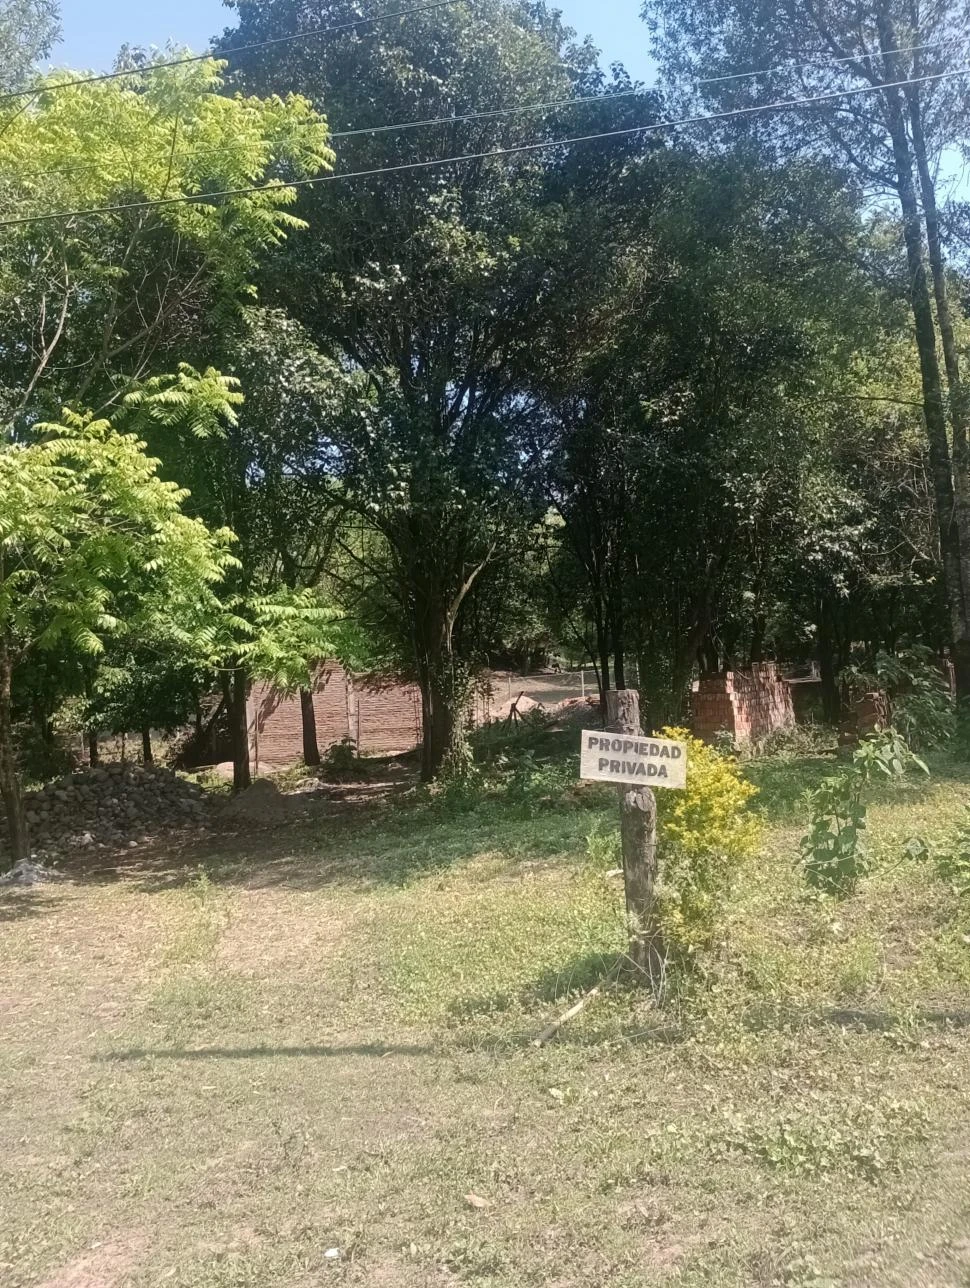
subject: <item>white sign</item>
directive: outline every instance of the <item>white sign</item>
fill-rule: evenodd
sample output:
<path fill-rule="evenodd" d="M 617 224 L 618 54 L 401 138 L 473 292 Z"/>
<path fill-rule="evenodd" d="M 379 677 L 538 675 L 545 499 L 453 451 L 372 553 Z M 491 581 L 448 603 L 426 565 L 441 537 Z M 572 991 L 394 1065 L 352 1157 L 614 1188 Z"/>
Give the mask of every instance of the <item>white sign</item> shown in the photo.
<path fill-rule="evenodd" d="M 651 787 L 682 788 L 686 787 L 687 747 L 685 743 L 667 739 L 583 730 L 581 736 L 581 779 Z"/>

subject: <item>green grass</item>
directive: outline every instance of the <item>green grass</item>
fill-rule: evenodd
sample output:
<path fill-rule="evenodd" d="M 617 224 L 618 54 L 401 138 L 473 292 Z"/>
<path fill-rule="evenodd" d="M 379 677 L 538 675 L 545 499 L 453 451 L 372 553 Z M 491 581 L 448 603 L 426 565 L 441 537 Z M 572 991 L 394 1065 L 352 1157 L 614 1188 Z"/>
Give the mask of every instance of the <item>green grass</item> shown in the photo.
<path fill-rule="evenodd" d="M 0 893 L 0 1006 L 4 1019 L 0 1059 L 0 1281 L 8 1288 L 244 1288 L 333 1284 L 647 1288 L 653 1285 L 964 1285 L 969 1283 L 970 911 L 929 866 L 904 855 L 913 833 L 942 838 L 956 825 L 968 795 L 966 766 L 937 758 L 932 779 L 880 797 L 870 810 L 875 873 L 842 905 L 809 898 L 795 864 L 805 790 L 832 759 L 752 761 L 769 830 L 764 853 L 739 880 L 716 947 L 695 980 L 659 1012 L 641 992 L 618 987 L 596 999 L 541 1050 L 530 1039 L 613 963 L 624 942 L 621 884 L 606 875 L 602 837 L 616 826 L 610 792 L 571 787 L 550 733 L 535 767 L 477 793 L 430 797 L 416 790 L 342 808 L 320 799 L 292 819 L 206 839 L 204 844 L 47 889 Z"/>

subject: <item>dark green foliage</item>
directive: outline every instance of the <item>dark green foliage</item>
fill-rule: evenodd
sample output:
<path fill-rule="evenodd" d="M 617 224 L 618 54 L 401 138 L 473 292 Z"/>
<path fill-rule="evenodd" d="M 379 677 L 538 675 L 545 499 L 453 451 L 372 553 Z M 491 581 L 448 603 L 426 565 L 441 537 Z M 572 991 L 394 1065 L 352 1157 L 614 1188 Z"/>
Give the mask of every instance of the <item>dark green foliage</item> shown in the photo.
<path fill-rule="evenodd" d="M 850 690 L 857 693 L 875 689 L 885 692 L 891 701 L 893 723 L 911 747 L 933 748 L 946 743 L 953 736 L 956 726 L 956 709 L 940 658 L 926 646 L 912 645 L 895 654 L 879 652 L 873 660 L 871 668 L 856 666 L 848 667 L 843 677 Z"/>
<path fill-rule="evenodd" d="M 898 782 L 912 765 L 928 773 L 926 765 L 913 754 L 898 731 L 890 729 L 863 741 L 853 754 L 851 765 L 841 774 L 828 777 L 809 795 L 811 827 L 801 842 L 801 855 L 806 879 L 818 892 L 842 898 L 851 894 L 860 880 L 870 870 L 866 843 L 867 813 L 864 791 L 873 782 Z"/>

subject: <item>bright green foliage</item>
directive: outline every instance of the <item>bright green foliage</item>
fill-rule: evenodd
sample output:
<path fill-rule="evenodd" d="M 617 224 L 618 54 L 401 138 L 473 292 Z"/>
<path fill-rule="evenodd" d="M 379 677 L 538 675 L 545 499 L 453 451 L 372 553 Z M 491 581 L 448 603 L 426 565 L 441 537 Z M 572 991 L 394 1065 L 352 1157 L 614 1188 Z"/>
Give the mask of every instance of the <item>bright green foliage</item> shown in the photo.
<path fill-rule="evenodd" d="M 333 606 L 325 602 L 320 592 L 312 588 L 293 589 L 283 586 L 268 594 L 251 596 L 226 615 L 232 637 L 226 644 L 225 655 L 233 657 L 252 677 L 266 680 L 282 691 L 293 691 L 310 682 L 310 664 L 318 660 L 337 657 L 349 659 L 355 648 L 354 628 Z"/>
<path fill-rule="evenodd" d="M 811 822 L 809 831 L 801 840 L 801 853 L 806 879 L 816 890 L 838 897 L 849 896 L 869 869 L 866 841 L 867 809 L 864 797 L 865 788 L 873 781 L 898 782 L 912 765 L 928 773 L 926 765 L 913 754 L 898 731 L 892 728 L 862 742 L 853 755 L 851 766 L 842 774 L 828 777 L 809 796 Z"/>
<path fill-rule="evenodd" d="M 44 92 L 43 86 L 72 80 L 72 72 L 59 72 L 38 81 L 37 99 L 0 108 L 0 218 L 27 218 L 56 211 L 124 205 L 269 185 L 268 190 L 63 221 L 36 221 L 5 229 L 0 252 L 0 326 L 20 341 L 0 354 L 0 415 L 23 433 L 33 419 L 54 418 L 66 403 L 76 409 L 116 402 L 127 386 L 193 357 L 214 324 L 227 324 L 251 289 L 257 256 L 302 224 L 287 209 L 297 194 L 285 181 L 319 173 L 332 163 L 326 124 L 300 96 L 259 98 L 223 95 L 219 62 L 209 60 L 132 77 Z"/>
<path fill-rule="evenodd" d="M 136 621 L 154 619 L 182 620 L 181 632 L 211 603 L 211 589 L 231 562 L 230 533 L 212 533 L 182 511 L 186 492 L 158 477 L 156 461 L 147 456 L 135 435 L 119 433 L 111 423 L 68 416 L 63 424 L 41 426 L 41 441 L 6 446 L 0 455 L 0 630 L 15 657 L 32 647 L 48 648 L 66 638 L 80 653 L 100 654 L 106 635 L 133 629 Z"/>
<path fill-rule="evenodd" d="M 748 807 L 757 790 L 742 778 L 737 762 L 725 757 L 684 730 L 664 728 L 663 736 L 688 742 L 687 789 L 657 792 L 660 875 L 657 888 L 660 919 L 668 949 L 682 963 L 713 942 L 722 905 L 740 868 L 758 852 L 761 838 L 760 820 Z"/>
<path fill-rule="evenodd" d="M 181 363 L 176 374 L 167 373 L 150 378 L 125 395 L 124 406 L 134 430 L 142 430 L 142 419 L 146 426 L 183 430 L 196 438 L 203 439 L 224 434 L 227 425 L 235 425 L 238 419 L 236 409 L 243 403 L 243 396 L 238 390 L 239 381 L 210 367 L 201 373 L 185 363 Z"/>

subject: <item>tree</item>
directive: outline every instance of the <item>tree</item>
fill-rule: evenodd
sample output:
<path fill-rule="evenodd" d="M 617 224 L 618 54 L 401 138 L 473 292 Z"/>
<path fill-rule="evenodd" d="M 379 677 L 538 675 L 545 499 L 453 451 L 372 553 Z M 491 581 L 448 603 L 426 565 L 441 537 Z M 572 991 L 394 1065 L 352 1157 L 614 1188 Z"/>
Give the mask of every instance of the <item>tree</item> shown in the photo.
<path fill-rule="evenodd" d="M 700 156 L 683 148 L 655 153 L 613 189 L 609 215 L 622 230 L 597 293 L 586 300 L 578 345 L 565 339 L 546 365 L 544 382 L 559 433 L 544 470 L 550 497 L 564 519 L 564 538 L 585 573 L 602 688 L 625 685 L 628 659 L 636 656 L 646 712 L 654 726 L 680 719 L 699 654 L 707 668 L 720 666 L 745 641 L 761 657 L 765 630 L 759 605 L 790 529 L 782 529 L 797 502 L 803 472 L 830 410 L 817 392 L 851 385 L 856 349 L 870 344 L 873 292 L 846 251 L 836 258 L 816 227 L 819 216 L 853 248 L 863 233 L 852 199 L 830 167 L 783 166 L 754 149 L 727 157 Z"/>
<path fill-rule="evenodd" d="M 282 689 L 309 687 L 311 664 L 335 656 L 347 662 L 360 651 L 360 638 L 334 606 L 334 596 L 324 583 L 334 545 L 345 521 L 321 433 L 342 411 L 349 379 L 334 363 L 324 361 L 298 325 L 279 310 L 247 309 L 219 338 L 218 360 L 230 371 L 234 390 L 242 383 L 251 392 L 247 399 L 235 392 L 230 415 L 186 418 L 181 375 L 156 377 L 128 396 L 125 404 L 139 415 L 135 424 L 175 477 L 191 491 L 190 511 L 213 527 L 229 527 L 236 536 L 236 565 L 226 578 L 227 628 L 216 654 L 229 720 L 236 790 L 244 789 L 250 782 L 247 700 L 252 679 L 265 679 Z"/>
<path fill-rule="evenodd" d="M 11 719 L 12 678 L 15 666 L 33 653 L 68 642 L 76 655 L 98 656 L 106 638 L 163 620 L 170 631 L 187 641 L 193 628 L 211 616 L 216 607 L 212 589 L 230 564 L 229 533 L 213 533 L 183 512 L 184 491 L 158 477 L 158 462 L 144 454 L 144 444 L 108 421 L 69 416 L 62 423 L 44 425 L 35 442 L 7 444 L 0 451 L 0 715 L 0 791 L 4 801 L 12 862 L 24 860 L 29 852 L 13 746 Z"/>
<path fill-rule="evenodd" d="M 564 237 L 568 218 L 554 177 L 563 155 L 553 150 L 382 175 L 323 186 L 303 195 L 299 208 L 312 233 L 272 263 L 263 288 L 293 311 L 319 348 L 362 377 L 367 398 L 329 433 L 346 506 L 379 535 L 379 558 L 363 571 L 380 582 L 399 623 L 399 654 L 418 679 L 422 695 L 423 775 L 426 780 L 462 759 L 469 661 L 456 650 L 456 633 L 473 585 L 544 509 L 522 448 L 539 411 L 531 383 L 538 334 L 588 271 L 585 244 Z M 338 130 L 364 131 L 347 144 L 344 165 L 355 170 L 510 147 L 558 137 L 603 116 L 595 106 L 462 120 L 460 116 L 596 93 L 602 82 L 591 47 L 572 44 L 557 15 L 544 6 L 490 0 L 473 11 L 463 4 L 337 35 L 322 45 L 316 38 L 247 51 L 252 42 L 286 36 L 345 17 L 342 3 L 240 2 L 240 26 L 223 38 L 240 83 L 258 94 L 293 85 L 322 106 Z M 389 122 L 455 116 L 460 119 L 419 131 L 371 132 Z M 638 106 L 633 98 L 612 109 L 615 121 Z"/>
<path fill-rule="evenodd" d="M 13 441 L 34 442 L 37 422 L 59 418 L 63 405 L 82 415 L 91 406 L 108 415 L 120 408 L 139 431 L 156 428 L 152 448 L 164 461 L 162 474 L 207 492 L 178 451 L 182 429 L 190 444 L 226 436 L 233 397 L 210 364 L 201 375 L 185 360 L 215 352 L 225 357 L 227 331 L 238 324 L 259 255 L 302 224 L 286 209 L 296 194 L 285 182 L 317 173 L 331 163 L 326 124 L 304 100 L 292 95 L 264 100 L 222 95 L 218 62 L 206 60 L 101 83 L 75 82 L 67 72 L 36 81 L 37 96 L 7 111 L 0 152 L 4 175 L 0 206 L 10 218 L 22 218 L 0 248 L 0 317 L 10 341 L 0 351 L 0 417 Z M 44 220 L 47 211 L 126 206 L 87 217 Z M 244 683 L 233 708 L 245 718 Z M 181 201 L 202 191 L 214 194 L 203 201 Z M 243 539 L 245 515 L 235 514 Z M 249 774 L 241 755 L 241 778 Z"/>
<path fill-rule="evenodd" d="M 19 90 L 29 79 L 37 63 L 49 54 L 60 33 L 59 10 L 56 0 L 0 0 L 0 89 L 7 92 Z"/>
<path fill-rule="evenodd" d="M 0 252 L 0 324 L 7 341 L 0 353 L 0 419 L 14 435 L 27 436 L 34 420 L 58 418 L 62 406 L 103 408 L 117 406 L 132 385 L 199 356 L 249 292 L 258 255 L 300 224 L 286 208 L 296 195 L 284 180 L 317 173 L 331 162 L 325 123 L 298 97 L 261 100 L 220 95 L 219 64 L 210 60 L 101 83 L 72 82 L 69 72 L 36 81 L 36 97 L 0 108 L 0 216 L 27 221 L 5 230 Z M 265 184 L 268 190 L 183 203 L 184 196 Z M 44 219 L 52 212 L 121 205 L 133 208 L 83 217 Z M 143 206 L 153 199 L 170 204 Z"/>
<path fill-rule="evenodd" d="M 905 273 L 921 376 L 923 412 L 958 691 L 970 696 L 970 441 L 967 404 L 961 379 L 953 309 L 948 290 L 935 181 L 944 152 L 966 136 L 967 119 L 964 87 L 952 72 L 959 71 L 970 8 L 950 0 L 868 0 L 849 6 L 838 0 L 787 0 L 779 4 L 708 0 L 688 4 L 647 0 L 644 11 L 654 28 L 669 85 L 703 82 L 701 100 L 721 107 L 758 106 L 791 94 L 796 97 L 835 96 L 800 113 L 787 111 L 781 130 L 776 112 L 749 118 L 731 133 L 758 133 L 786 155 L 834 155 L 876 199 L 890 192 L 898 202 Z M 938 333 L 944 354 L 942 371 L 937 348 Z"/>

